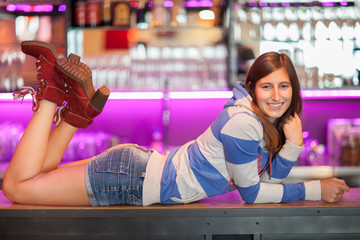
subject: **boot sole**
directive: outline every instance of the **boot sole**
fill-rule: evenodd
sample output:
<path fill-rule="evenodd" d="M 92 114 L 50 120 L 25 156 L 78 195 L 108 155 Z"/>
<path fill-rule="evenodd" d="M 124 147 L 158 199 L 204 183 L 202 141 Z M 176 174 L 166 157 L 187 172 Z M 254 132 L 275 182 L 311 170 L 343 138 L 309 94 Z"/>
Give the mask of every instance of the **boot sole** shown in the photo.
<path fill-rule="evenodd" d="M 25 41 L 21 42 L 21 48 L 24 53 L 29 55 L 23 47 L 29 46 L 33 46 L 42 47 L 48 49 L 53 55 L 56 61 L 57 58 L 58 60 L 58 56 L 56 51 L 53 45 L 50 44 L 46 42 L 38 41 Z M 39 58 L 39 56 L 34 56 L 35 58 Z"/>
<path fill-rule="evenodd" d="M 56 63 L 57 67 L 61 72 L 61 73 L 65 75 L 76 82 L 80 84 L 85 94 L 89 101 L 92 99 L 88 96 L 90 95 L 94 96 L 95 94 L 95 90 L 92 85 L 91 88 L 87 88 L 85 85 L 86 82 L 91 81 L 91 86 L 92 84 L 92 78 L 87 74 L 88 70 L 84 69 L 82 65 L 78 64 L 78 62 L 68 62 L 68 59 L 64 58 L 59 58 Z M 79 70 L 82 69 L 84 70 Z M 91 73 L 91 68 L 90 71 Z"/>
<path fill-rule="evenodd" d="M 87 65 L 82 63 L 79 61 L 80 57 L 76 56 L 71 56 L 71 54 L 69 58 L 76 62 L 72 62 L 69 64 L 67 59 L 63 58 L 58 59 L 57 63 L 57 67 L 62 73 L 70 78 L 80 84 L 84 92 L 90 103 L 96 110 L 101 112 L 110 94 L 110 90 L 104 85 L 99 88 L 94 94 L 92 98 L 90 99 L 84 83 L 86 81 L 90 80 L 92 85 L 92 80 L 91 75 L 92 77 L 91 69 Z M 83 68 L 83 71 L 79 70 Z"/>
<path fill-rule="evenodd" d="M 92 71 L 90 67 L 85 64 L 81 62 L 80 61 L 80 56 L 76 55 L 72 53 L 71 53 L 68 58 L 68 61 L 72 64 L 78 65 L 81 67 L 78 70 L 82 71 L 85 74 L 90 78 L 92 79 Z"/>

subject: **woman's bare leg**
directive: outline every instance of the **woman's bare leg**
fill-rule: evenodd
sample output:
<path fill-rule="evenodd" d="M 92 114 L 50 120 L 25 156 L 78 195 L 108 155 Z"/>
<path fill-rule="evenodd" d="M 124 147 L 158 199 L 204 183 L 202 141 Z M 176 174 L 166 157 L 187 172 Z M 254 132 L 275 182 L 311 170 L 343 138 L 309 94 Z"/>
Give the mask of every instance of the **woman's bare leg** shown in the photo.
<path fill-rule="evenodd" d="M 6 177 L 8 177 L 15 182 L 22 182 L 32 178 L 41 172 L 44 164 L 52 123 L 53 116 L 57 105 L 44 99 L 40 103 L 40 111 L 34 113 L 18 145 L 13 156 L 6 173 Z"/>
<path fill-rule="evenodd" d="M 70 125 L 64 121 L 61 121 L 58 126 L 54 127 L 50 134 L 44 162 L 41 172 L 48 172 L 57 168 L 62 159 L 64 153 L 72 138 L 76 132 L 78 128 L 74 127 Z"/>
<path fill-rule="evenodd" d="M 85 183 L 85 171 L 86 163 L 81 163 L 71 166 L 57 167 L 68 144 L 78 127 L 86 128 L 91 123 L 93 118 L 100 114 L 110 93 L 109 89 L 105 86 L 100 87 L 96 93 L 92 84 L 91 69 L 80 61 L 80 56 L 70 55 L 68 59 L 64 58 L 56 60 L 56 66 L 62 72 L 54 74 L 54 62 L 48 62 L 52 55 L 50 54 L 49 59 L 39 56 L 38 69 L 38 76 L 46 76 L 38 79 L 44 95 L 28 90 L 17 93 L 19 97 L 32 92 L 34 103 L 34 110 L 39 109 L 38 100 L 40 107 L 40 112 L 35 112 L 21 140 L 4 177 L 3 191 L 9 200 L 19 203 L 59 205 L 89 205 Z M 61 105 L 65 98 L 67 103 L 61 114 L 64 121 L 60 126 L 51 131 L 53 116 L 57 105 Z M 29 51 L 37 58 L 38 45 L 31 43 Z M 47 63 L 52 66 L 43 68 Z M 50 76 L 54 76 L 54 81 L 50 80 Z M 41 50 L 44 54 L 49 52 Z M 53 86 L 49 87 L 50 82 Z"/>
<path fill-rule="evenodd" d="M 47 173 L 42 173 L 47 166 L 44 166 L 45 159 L 60 159 L 66 144 L 77 130 L 65 125 L 50 135 L 51 127 L 54 113 L 56 108 L 56 104 L 43 99 L 40 103 L 40 111 L 34 113 L 24 134 L 20 141 L 7 170 L 4 179 L 3 190 L 5 195 L 12 201 L 20 203 L 36 204 L 65 205 L 88 205 L 89 203 L 85 186 L 85 164 L 57 169 Z M 65 134 L 65 141 L 61 141 L 58 147 L 55 141 Z M 60 129 L 64 129 L 64 132 L 56 134 Z M 53 165 L 54 161 L 49 161 L 48 165 Z M 53 151 L 50 147 L 54 147 Z"/>
<path fill-rule="evenodd" d="M 45 173 L 40 173 L 33 178 L 16 185 L 14 189 L 15 196 L 14 199 L 8 199 L 17 203 L 29 204 L 52 205 L 65 205 L 69 206 L 90 205 L 85 184 L 85 172 L 86 162 L 81 164 L 64 167 Z"/>

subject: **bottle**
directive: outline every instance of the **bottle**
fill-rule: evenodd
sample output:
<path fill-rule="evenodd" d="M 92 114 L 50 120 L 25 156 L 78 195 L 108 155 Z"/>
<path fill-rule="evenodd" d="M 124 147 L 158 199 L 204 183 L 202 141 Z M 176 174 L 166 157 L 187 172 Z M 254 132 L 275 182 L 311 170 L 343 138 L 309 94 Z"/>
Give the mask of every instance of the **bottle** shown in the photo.
<path fill-rule="evenodd" d="M 101 25 L 104 26 L 110 26 L 111 24 L 111 0 L 102 0 L 100 4 L 101 5 L 100 8 L 101 13 L 100 15 L 101 21 Z"/>
<path fill-rule="evenodd" d="M 343 140 L 342 144 L 341 153 L 341 165 L 344 166 L 357 166 L 359 165 L 360 155 L 359 136 L 355 134 L 350 132 L 351 133 L 345 133 L 343 136 L 342 140 Z"/>
<path fill-rule="evenodd" d="M 155 27 L 163 27 L 167 25 L 166 16 L 167 16 L 167 12 L 164 6 L 163 5 L 163 0 L 153 0 L 152 3 L 152 26 Z"/>
<path fill-rule="evenodd" d="M 98 2 L 95 0 L 88 0 L 86 3 L 86 7 L 85 22 L 86 26 L 93 27 L 99 26 L 100 24 L 100 7 L 99 2 Z"/>
<path fill-rule="evenodd" d="M 141 29 L 142 28 L 146 28 L 149 26 L 146 23 L 146 17 L 145 19 L 146 9 L 147 11 L 146 6 L 147 3 L 144 1 L 139 1 L 138 4 L 138 6 L 136 10 L 136 21 L 137 27 Z"/>
<path fill-rule="evenodd" d="M 85 22 L 86 6 L 86 2 L 84 1 L 77 1 L 75 4 L 75 26 L 81 27 L 85 27 Z"/>
<path fill-rule="evenodd" d="M 113 18 L 112 25 L 115 26 L 121 26 L 130 27 L 130 18 L 131 10 L 130 6 L 128 2 L 124 2 L 120 1 L 119 2 L 115 2 L 112 4 L 113 14 Z"/>
<path fill-rule="evenodd" d="M 213 3 L 213 7 L 210 8 L 210 10 L 212 10 L 214 12 L 215 16 L 214 22 L 214 26 L 222 26 L 224 22 L 223 23 L 224 14 L 224 10 L 222 6 L 221 5 L 221 0 L 214 0 Z"/>

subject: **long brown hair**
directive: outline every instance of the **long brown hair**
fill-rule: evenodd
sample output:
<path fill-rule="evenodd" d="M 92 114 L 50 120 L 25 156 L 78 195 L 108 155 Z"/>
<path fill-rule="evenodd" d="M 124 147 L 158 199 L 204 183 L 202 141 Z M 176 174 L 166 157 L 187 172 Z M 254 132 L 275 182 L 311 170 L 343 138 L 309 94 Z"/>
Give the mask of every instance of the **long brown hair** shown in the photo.
<path fill-rule="evenodd" d="M 300 93 L 300 84 L 294 67 L 289 57 L 285 54 L 280 54 L 276 52 L 269 52 L 263 54 L 256 59 L 249 70 L 246 79 L 246 86 L 247 90 L 253 99 L 252 107 L 256 115 L 262 123 L 264 130 L 264 138 L 266 146 L 268 152 L 274 155 L 280 150 L 285 143 L 286 139 L 283 131 L 284 119 L 287 119 L 290 115 L 294 116 L 295 112 L 300 116 L 302 109 L 302 99 Z M 287 73 L 289 77 L 292 88 L 292 97 L 290 106 L 284 114 L 276 122 L 275 126 L 273 125 L 261 110 L 258 105 L 257 100 L 255 97 L 255 88 L 257 81 L 277 70 L 281 69 L 282 67 Z"/>

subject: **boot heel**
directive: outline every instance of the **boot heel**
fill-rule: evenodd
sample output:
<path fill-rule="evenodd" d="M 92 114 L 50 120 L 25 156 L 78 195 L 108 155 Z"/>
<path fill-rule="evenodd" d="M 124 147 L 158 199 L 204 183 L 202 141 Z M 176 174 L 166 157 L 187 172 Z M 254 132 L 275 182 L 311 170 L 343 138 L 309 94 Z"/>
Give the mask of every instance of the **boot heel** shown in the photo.
<path fill-rule="evenodd" d="M 91 104 L 96 110 L 101 112 L 103 109 L 108 98 L 110 94 L 110 90 L 104 85 L 98 89 L 93 97 L 90 102 Z"/>

